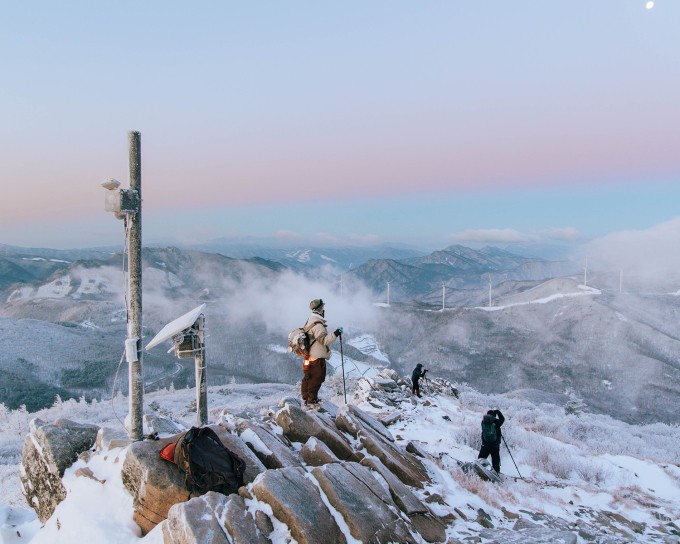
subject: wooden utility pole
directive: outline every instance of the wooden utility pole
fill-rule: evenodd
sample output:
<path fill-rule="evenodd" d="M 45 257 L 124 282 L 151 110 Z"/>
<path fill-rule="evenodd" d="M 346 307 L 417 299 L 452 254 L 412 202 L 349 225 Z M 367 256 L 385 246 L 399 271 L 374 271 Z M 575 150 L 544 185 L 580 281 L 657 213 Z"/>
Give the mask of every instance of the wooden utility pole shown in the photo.
<path fill-rule="evenodd" d="M 129 214 L 126 219 L 128 232 L 129 272 L 128 276 L 129 290 L 128 341 L 136 341 L 137 357 L 128 357 L 129 378 L 130 427 L 129 432 L 131 440 L 135 441 L 143 439 L 143 388 L 142 371 L 143 367 L 142 336 L 142 222 L 141 209 L 142 198 L 141 189 L 141 133 L 136 131 L 128 132 L 129 154 L 130 190 L 137 193 L 139 205 L 136 213 Z"/>
<path fill-rule="evenodd" d="M 105 198 L 105 210 L 113 213 L 116 218 L 124 221 L 128 261 L 126 285 L 127 338 L 125 342 L 125 353 L 129 368 L 129 392 L 130 418 L 128 432 L 131 440 L 135 441 L 143 439 L 143 422 L 142 339 L 142 238 L 141 205 L 141 134 L 132 130 L 128 133 L 130 185 L 129 189 L 120 189 L 120 182 L 111 177 L 100 184 L 107 190 Z"/>
<path fill-rule="evenodd" d="M 200 347 L 194 356 L 195 362 L 196 397 L 197 403 L 197 421 L 199 426 L 208 425 L 207 396 L 206 369 L 205 328 L 205 320 L 202 314 L 195 323 Z"/>

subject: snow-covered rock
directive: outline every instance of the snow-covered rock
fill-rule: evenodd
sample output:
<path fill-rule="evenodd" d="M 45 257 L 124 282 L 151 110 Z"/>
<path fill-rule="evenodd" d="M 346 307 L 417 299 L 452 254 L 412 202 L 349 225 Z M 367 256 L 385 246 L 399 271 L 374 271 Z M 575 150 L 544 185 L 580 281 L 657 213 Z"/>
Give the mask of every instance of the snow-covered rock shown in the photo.
<path fill-rule="evenodd" d="M 66 489 L 60 480 L 66 469 L 72 465 L 80 453 L 90 449 L 95 442 L 99 426 L 78 423 L 65 419 L 59 419 L 52 424 L 48 424 L 36 418 L 31 423 L 30 431 L 25 440 L 22 455 L 22 468 L 20 476 L 24 494 L 28 503 L 36 512 L 41 521 L 46 521 L 52 514 L 57 506 L 66 496 Z"/>

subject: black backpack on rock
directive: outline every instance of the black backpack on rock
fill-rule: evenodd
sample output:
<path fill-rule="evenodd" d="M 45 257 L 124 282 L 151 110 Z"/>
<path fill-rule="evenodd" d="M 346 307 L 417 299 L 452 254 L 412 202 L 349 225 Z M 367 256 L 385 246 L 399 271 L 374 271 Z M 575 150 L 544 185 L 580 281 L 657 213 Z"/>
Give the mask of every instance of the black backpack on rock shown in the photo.
<path fill-rule="evenodd" d="M 243 479 L 246 463 L 237 455 L 226 448 L 222 443 L 214 430 L 208 427 L 193 427 L 176 442 L 174 453 L 174 461 L 186 474 L 185 484 L 189 492 L 195 491 L 200 492 L 215 491 L 227 495 L 237 492 L 238 488 L 244 484 Z"/>

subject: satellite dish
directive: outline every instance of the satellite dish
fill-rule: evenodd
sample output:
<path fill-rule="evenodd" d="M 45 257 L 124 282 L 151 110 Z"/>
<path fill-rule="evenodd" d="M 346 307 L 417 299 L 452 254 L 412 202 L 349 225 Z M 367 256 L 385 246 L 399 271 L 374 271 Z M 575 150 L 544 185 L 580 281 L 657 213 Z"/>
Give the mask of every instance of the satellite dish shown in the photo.
<path fill-rule="evenodd" d="M 206 305 L 205 303 L 190 311 L 164 326 L 154 338 L 146 345 L 145 349 L 149 350 L 163 342 L 171 339 L 175 336 L 191 328 L 203 312 Z"/>

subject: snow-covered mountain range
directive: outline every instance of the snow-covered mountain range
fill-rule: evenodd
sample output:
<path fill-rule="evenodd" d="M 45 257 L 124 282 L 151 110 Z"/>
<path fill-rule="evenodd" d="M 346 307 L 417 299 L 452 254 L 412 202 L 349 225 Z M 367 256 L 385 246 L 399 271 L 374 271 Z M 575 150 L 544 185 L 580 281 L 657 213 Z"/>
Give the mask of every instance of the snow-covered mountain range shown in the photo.
<path fill-rule="evenodd" d="M 424 257 L 368 261 L 345 274 L 331 266 L 310 265 L 302 274 L 279 262 L 256 257 L 243 260 L 212 253 L 174 248 L 148 248 L 144 250 L 144 337 L 150 339 L 169 321 L 202 303 L 206 303 L 208 384 L 273 382 L 294 383 L 298 374 L 297 360 L 285 351 L 287 333 L 306 320 L 308 300 L 322 296 L 327 302 L 329 326 L 345 325 L 349 338 L 365 339 L 353 345 L 345 341 L 344 355 L 362 366 L 363 371 L 386 363 L 406 375 L 418 361 L 443 378 L 468 383 L 483 392 L 510 393 L 529 398 L 548 398 L 562 404 L 577 399 L 591 410 L 631 422 L 675 422 L 680 384 L 680 351 L 674 325 L 678 320 L 677 293 L 619 291 L 606 282 L 599 285 L 596 272 L 585 287 L 582 276 L 559 275 L 569 263 L 545 261 L 490 248 L 479 250 L 454 246 Z M 126 391 L 126 380 L 117 376 L 126 330 L 122 257 L 102 250 L 82 251 L 29 250 L 4 246 L 1 256 L 14 281 L 5 280 L 0 317 L 0 391 L 5 406 L 13 409 L 24 403 L 30 411 L 51 405 L 55 396 L 104 398 L 114 390 Z M 147 389 L 193 386 L 193 360 L 178 360 L 159 347 L 144 354 L 145 381 Z M 367 268 L 389 271 L 390 276 L 372 275 L 365 281 L 377 283 L 374 290 L 359 278 Z M 389 277 L 392 298 L 388 306 L 380 282 Z M 433 289 L 445 274 L 451 274 L 448 283 Z M 408 290 L 418 293 L 406 301 L 402 296 Z"/>

